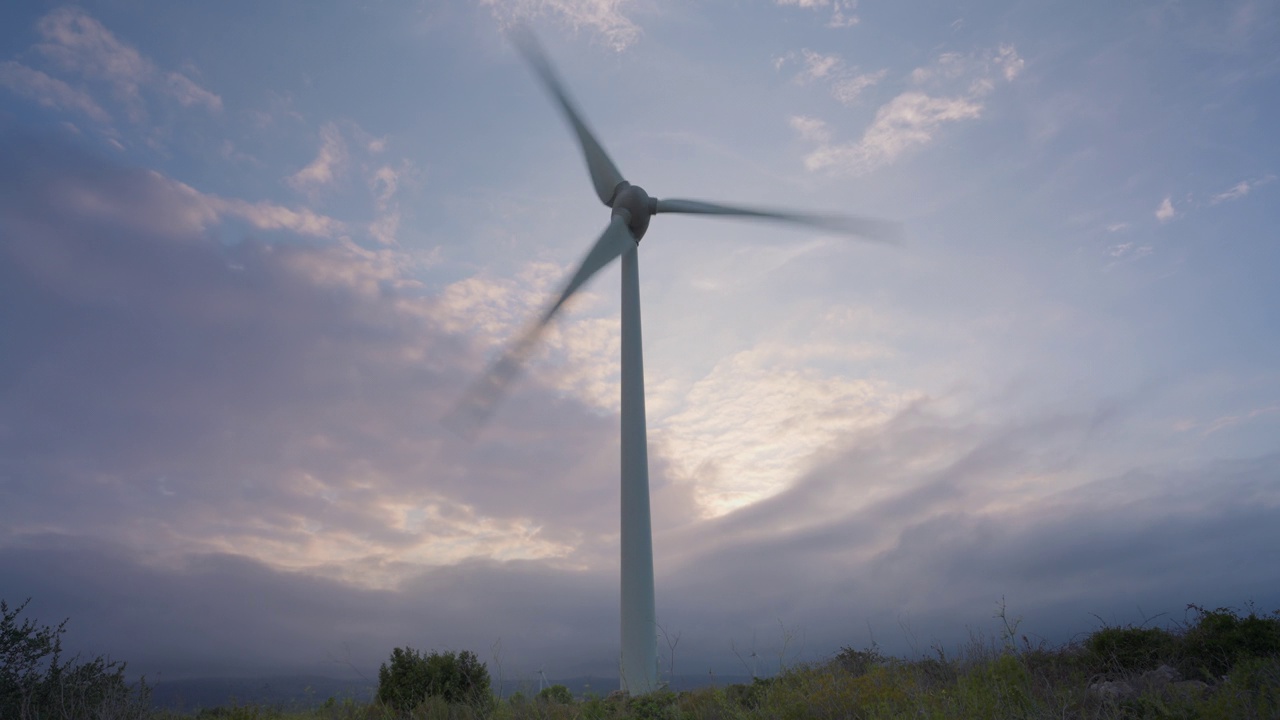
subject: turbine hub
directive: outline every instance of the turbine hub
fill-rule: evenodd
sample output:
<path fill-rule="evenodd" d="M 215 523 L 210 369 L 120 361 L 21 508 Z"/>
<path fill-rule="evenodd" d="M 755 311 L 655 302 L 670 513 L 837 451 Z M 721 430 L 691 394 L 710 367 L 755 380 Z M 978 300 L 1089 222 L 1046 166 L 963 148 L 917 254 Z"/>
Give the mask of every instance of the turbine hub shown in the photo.
<path fill-rule="evenodd" d="M 649 196 L 642 188 L 623 181 L 615 189 L 611 204 L 616 216 L 621 211 L 627 212 L 628 228 L 638 243 L 647 230 L 651 216 L 656 212 L 657 200 Z"/>

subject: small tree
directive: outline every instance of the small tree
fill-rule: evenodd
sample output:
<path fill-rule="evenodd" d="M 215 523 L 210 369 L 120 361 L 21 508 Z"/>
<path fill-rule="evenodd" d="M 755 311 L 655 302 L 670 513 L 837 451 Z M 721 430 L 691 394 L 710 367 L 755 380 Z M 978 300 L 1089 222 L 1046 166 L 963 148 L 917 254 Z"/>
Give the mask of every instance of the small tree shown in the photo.
<path fill-rule="evenodd" d="M 389 664 L 382 664 L 379 671 L 378 701 L 405 712 L 411 710 L 427 697 L 438 697 L 450 703 L 461 703 L 483 707 L 491 702 L 489 673 L 485 664 L 478 661 L 476 655 L 469 651 L 439 653 L 434 651 L 425 656 L 410 647 L 393 649 Z"/>

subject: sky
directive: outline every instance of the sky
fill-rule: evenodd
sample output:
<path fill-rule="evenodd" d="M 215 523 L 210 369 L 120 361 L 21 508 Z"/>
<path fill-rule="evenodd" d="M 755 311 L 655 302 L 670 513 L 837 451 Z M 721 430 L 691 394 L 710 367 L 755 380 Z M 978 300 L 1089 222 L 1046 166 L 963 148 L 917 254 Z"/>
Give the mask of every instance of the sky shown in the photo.
<path fill-rule="evenodd" d="M 622 174 L 654 195 L 874 216 L 902 223 L 901 244 L 874 244 L 787 225 L 665 215 L 654 218 L 640 253 L 661 674 L 743 675 L 870 645 L 910 658 L 1000 635 L 999 607 L 1032 642 L 1064 643 L 1104 624 L 1183 622 L 1187 605 L 1280 608 L 1280 181 L 1280 7 L 1266 0 L 1079 2 L 820 0 L 367 0 L 363 2 L 90 0 L 78 5 L 22 0 L 0 7 L 0 597 L 47 624 L 68 618 L 67 647 L 122 660 L 151 679 L 305 673 L 372 676 L 394 647 L 473 650 L 502 679 L 615 674 L 618 651 L 618 265 L 610 266 L 571 302 L 484 431 L 469 440 L 440 423 L 483 369 L 535 316 L 608 222 L 571 131 L 503 31 L 528 22 Z"/>

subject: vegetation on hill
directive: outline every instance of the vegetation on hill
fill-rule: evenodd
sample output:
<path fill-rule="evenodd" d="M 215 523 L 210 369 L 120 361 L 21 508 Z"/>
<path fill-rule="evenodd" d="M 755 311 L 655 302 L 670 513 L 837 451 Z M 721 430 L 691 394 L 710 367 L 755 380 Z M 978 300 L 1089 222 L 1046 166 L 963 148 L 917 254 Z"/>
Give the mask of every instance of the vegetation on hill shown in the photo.
<path fill-rule="evenodd" d="M 0 599 L 0 718 L 16 720 L 101 718 L 105 720 L 147 717 L 150 713 L 148 689 L 144 681 L 131 686 L 124 679 L 125 663 L 112 661 L 100 656 L 85 660 L 75 657 L 64 660 L 61 641 L 67 620 L 54 627 L 40 625 L 31 619 L 19 620 L 30 599 L 14 607 Z"/>
<path fill-rule="evenodd" d="M 634 698 L 619 694 L 574 698 L 564 686 L 551 686 L 531 697 L 518 693 L 504 699 L 492 696 L 487 670 L 470 652 L 421 654 L 408 648 L 396 649 L 381 671 L 378 698 L 371 702 L 331 699 L 321 707 L 295 712 L 261 705 L 232 705 L 200 710 L 190 715 L 144 709 L 137 701 L 145 698 L 145 687 L 126 688 L 115 664 L 90 664 L 114 694 L 80 694 L 87 700 L 102 698 L 99 712 L 34 711 L 35 704 L 22 705 L 16 715 L 0 711 L 0 717 L 20 719 L 93 717 L 108 720 L 175 720 L 181 717 L 235 720 L 706 720 L 937 718 L 1043 719 L 1200 718 L 1240 720 L 1280 718 L 1280 611 L 1266 614 L 1229 608 L 1207 609 L 1192 605 L 1185 623 L 1165 629 L 1145 626 L 1106 626 L 1062 647 L 1030 642 L 1007 618 L 998 637 L 972 636 L 969 645 L 953 655 L 937 647 L 930 656 L 907 660 L 884 656 L 875 645 L 861 649 L 845 647 L 827 661 L 791 667 L 775 677 L 719 688 L 711 687 L 680 693 L 664 691 Z M 17 658 L 54 646 L 60 630 L 13 622 L 19 611 L 5 610 L 3 698 L 11 698 L 13 687 L 31 688 L 49 680 L 47 664 L 23 685 L 10 678 L 31 676 L 9 671 L 10 648 L 19 648 Z M 24 690 L 28 698 L 47 696 Z"/>

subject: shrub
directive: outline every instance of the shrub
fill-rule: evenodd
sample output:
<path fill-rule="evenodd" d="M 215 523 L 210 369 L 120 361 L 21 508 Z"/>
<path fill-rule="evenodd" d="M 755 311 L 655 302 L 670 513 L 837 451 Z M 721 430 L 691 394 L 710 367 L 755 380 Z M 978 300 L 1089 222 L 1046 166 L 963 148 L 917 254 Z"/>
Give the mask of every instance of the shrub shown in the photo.
<path fill-rule="evenodd" d="M 863 675 L 876 666 L 886 663 L 888 659 L 880 652 L 878 646 L 874 642 L 864 650 L 857 650 L 844 645 L 833 660 L 841 669 L 854 675 Z"/>
<path fill-rule="evenodd" d="M 100 656 L 80 663 L 78 657 L 62 661 L 61 635 L 65 632 L 66 619 L 56 627 L 42 626 L 29 619 L 17 622 L 29 600 L 13 608 L 0 599 L 0 717 L 17 720 L 41 717 L 94 717 L 139 718 L 147 716 L 150 691 L 143 681 L 132 687 L 124 679 L 125 663 L 107 660 Z"/>
<path fill-rule="evenodd" d="M 729 700 L 722 688 L 712 687 L 704 687 L 695 690 L 680 692 L 677 703 L 681 718 L 696 718 L 700 720 L 738 720 L 744 716 L 739 707 Z"/>
<path fill-rule="evenodd" d="M 1227 680 L 1213 694 L 1207 704 L 1205 717 L 1256 718 L 1280 718 L 1280 658 L 1254 658 L 1242 660 L 1231 670 Z"/>
<path fill-rule="evenodd" d="M 1261 617 L 1251 610 L 1246 617 L 1241 617 L 1231 608 L 1219 608 L 1211 611 L 1195 605 L 1189 605 L 1188 609 L 1198 613 L 1197 621 L 1186 631 L 1183 640 L 1183 656 L 1179 669 L 1187 677 L 1208 676 L 1203 678 L 1213 682 L 1230 671 L 1238 662 L 1248 659 L 1280 656 L 1280 619 L 1275 612 L 1269 617 Z"/>
<path fill-rule="evenodd" d="M 762 706 L 771 688 L 775 684 L 776 678 L 765 678 L 755 677 L 750 684 L 733 684 L 726 687 L 725 692 L 726 696 L 729 700 L 745 709 L 754 710 Z"/>
<path fill-rule="evenodd" d="M 1169 631 L 1158 628 L 1127 627 L 1105 627 L 1093 633 L 1084 644 L 1096 669 L 1107 672 L 1130 673 L 1154 669 L 1163 661 L 1171 657 L 1176 648 L 1177 640 Z"/>
<path fill-rule="evenodd" d="M 466 704 L 479 707 L 491 704 L 490 679 L 486 665 L 479 662 L 474 653 L 467 651 L 442 653 L 434 651 L 425 656 L 410 647 L 393 649 L 389 664 L 380 666 L 377 698 L 381 703 L 407 712 L 427 698 L 437 698 L 447 703 Z"/>
<path fill-rule="evenodd" d="M 574 701 L 572 694 L 568 688 L 561 684 L 555 684 L 540 690 L 537 696 L 538 700 L 549 703 L 562 704 L 570 704 Z"/>
<path fill-rule="evenodd" d="M 677 696 L 672 692 L 667 690 L 659 690 L 647 694 L 628 697 L 627 702 L 628 717 L 638 720 L 675 720 L 679 715 L 678 707 L 676 703 Z"/>

